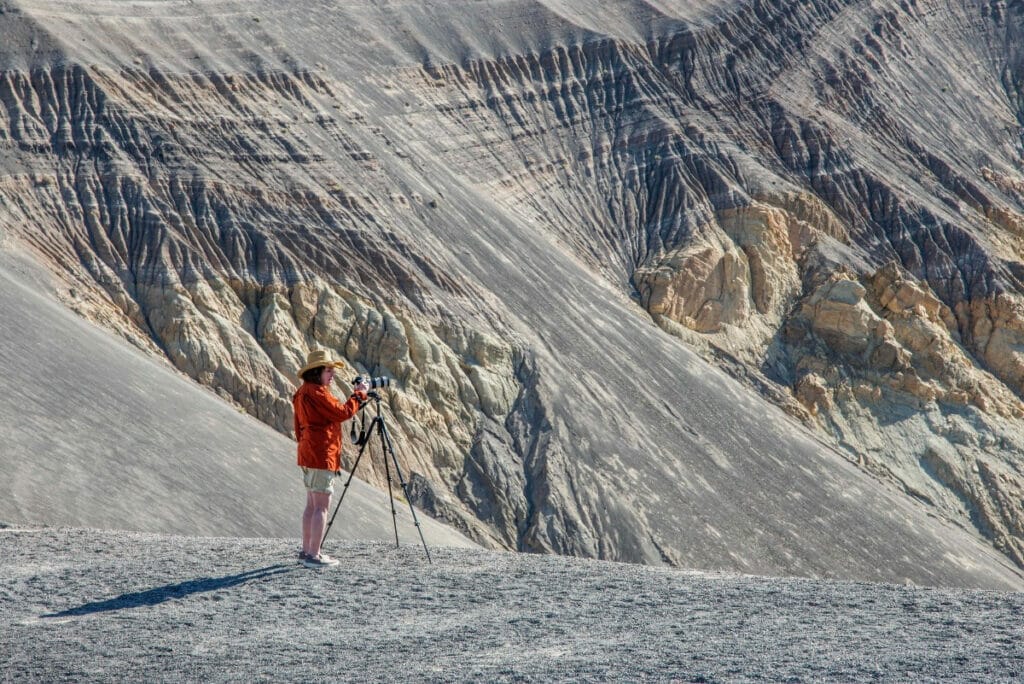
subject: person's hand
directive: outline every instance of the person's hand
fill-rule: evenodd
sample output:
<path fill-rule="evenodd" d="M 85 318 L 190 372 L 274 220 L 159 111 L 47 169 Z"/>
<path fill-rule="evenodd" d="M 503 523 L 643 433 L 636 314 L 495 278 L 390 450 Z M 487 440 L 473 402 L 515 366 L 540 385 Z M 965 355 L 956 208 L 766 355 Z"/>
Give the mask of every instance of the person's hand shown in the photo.
<path fill-rule="evenodd" d="M 357 391 L 361 392 L 366 393 L 370 390 L 370 385 L 368 381 L 364 379 L 364 380 L 359 383 L 354 385 L 353 392 L 357 392 Z"/>

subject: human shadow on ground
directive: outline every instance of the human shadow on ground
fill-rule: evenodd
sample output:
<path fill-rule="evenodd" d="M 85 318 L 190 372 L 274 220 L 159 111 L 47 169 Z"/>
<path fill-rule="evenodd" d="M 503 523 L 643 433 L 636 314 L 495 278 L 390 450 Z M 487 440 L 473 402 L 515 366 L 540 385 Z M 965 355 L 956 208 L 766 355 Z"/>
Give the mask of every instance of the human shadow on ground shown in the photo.
<path fill-rule="evenodd" d="M 79 616 L 110 611 L 135 608 L 155 605 L 171 599 L 180 599 L 198 593 L 215 591 L 232 587 L 251 581 L 291 572 L 298 568 L 294 565 L 280 564 L 217 578 L 209 577 L 163 586 L 139 592 L 127 593 L 117 597 L 101 601 L 92 602 L 56 613 L 42 615 L 41 618 L 57 618 Z"/>

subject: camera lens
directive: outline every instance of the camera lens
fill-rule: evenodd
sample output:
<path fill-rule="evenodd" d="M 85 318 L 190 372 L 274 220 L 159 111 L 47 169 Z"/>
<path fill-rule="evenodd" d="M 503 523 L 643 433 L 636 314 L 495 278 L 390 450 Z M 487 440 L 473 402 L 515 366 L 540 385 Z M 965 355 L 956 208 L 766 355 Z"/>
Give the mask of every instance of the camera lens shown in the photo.
<path fill-rule="evenodd" d="M 384 388 L 389 387 L 392 379 L 386 376 L 374 377 L 367 377 L 359 375 L 352 382 L 353 385 L 357 385 L 360 383 L 365 381 L 369 385 L 371 389 Z"/>

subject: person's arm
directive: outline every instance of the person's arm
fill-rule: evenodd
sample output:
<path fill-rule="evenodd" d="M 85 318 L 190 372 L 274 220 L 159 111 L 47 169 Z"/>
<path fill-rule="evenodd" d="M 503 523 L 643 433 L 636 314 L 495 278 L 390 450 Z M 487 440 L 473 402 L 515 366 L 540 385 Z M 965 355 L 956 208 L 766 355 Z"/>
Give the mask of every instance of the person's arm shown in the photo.
<path fill-rule="evenodd" d="M 330 422 L 344 422 L 356 414 L 367 398 L 366 392 L 357 388 L 343 404 L 333 395 L 327 387 L 323 387 L 322 390 L 316 392 L 317 408 L 322 416 Z"/>

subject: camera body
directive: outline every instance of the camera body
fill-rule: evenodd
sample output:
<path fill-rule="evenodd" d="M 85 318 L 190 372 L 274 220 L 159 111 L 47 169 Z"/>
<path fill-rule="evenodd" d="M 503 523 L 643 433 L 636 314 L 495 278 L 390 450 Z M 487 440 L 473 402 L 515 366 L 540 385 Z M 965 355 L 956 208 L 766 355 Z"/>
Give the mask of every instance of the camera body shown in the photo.
<path fill-rule="evenodd" d="M 357 385 L 365 381 L 369 385 L 371 390 L 390 387 L 391 380 L 388 376 L 374 377 L 363 376 L 361 375 L 355 378 L 352 382 L 353 385 Z"/>

